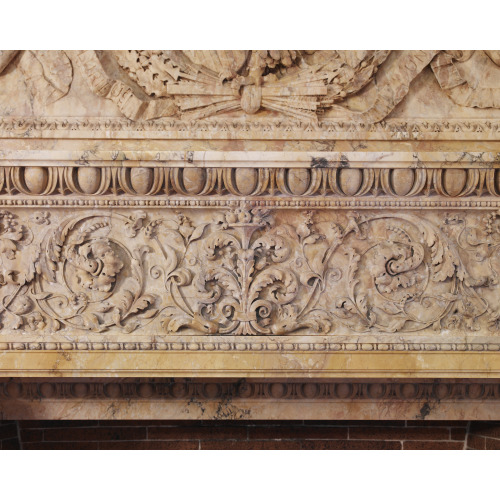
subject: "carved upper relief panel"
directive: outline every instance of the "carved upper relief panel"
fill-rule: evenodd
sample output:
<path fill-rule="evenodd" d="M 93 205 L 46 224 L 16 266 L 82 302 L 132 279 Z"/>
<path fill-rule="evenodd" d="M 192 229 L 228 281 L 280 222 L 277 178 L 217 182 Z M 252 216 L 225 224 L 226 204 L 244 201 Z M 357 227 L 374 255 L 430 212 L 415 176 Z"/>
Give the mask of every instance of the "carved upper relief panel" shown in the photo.
<path fill-rule="evenodd" d="M 244 50 L 194 51 L 127 51 L 0 51 L 0 114 L 14 116 L 64 114 L 68 116 L 123 116 L 134 121 L 174 118 L 189 122 L 221 115 L 241 118 L 286 117 L 313 123 L 327 119 L 335 119 L 370 124 L 389 118 L 399 103 L 413 110 L 413 115 L 435 116 L 436 102 L 453 115 L 479 117 L 498 117 L 500 106 L 500 51 L 390 51 L 386 50 L 356 51 L 273 50 L 261 51 Z M 81 103 L 89 100 L 94 103 L 89 107 Z M 57 100 L 67 104 L 53 107 Z M 9 100 L 14 93 L 18 96 Z"/>

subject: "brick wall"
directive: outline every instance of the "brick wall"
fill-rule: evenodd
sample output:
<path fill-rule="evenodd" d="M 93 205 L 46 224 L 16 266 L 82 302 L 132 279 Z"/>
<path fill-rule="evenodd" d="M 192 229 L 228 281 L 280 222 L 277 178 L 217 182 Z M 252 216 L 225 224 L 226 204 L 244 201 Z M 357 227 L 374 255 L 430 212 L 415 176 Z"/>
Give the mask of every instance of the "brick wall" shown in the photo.
<path fill-rule="evenodd" d="M 500 422 L 472 422 L 469 429 L 467 444 L 467 449 L 478 450 L 496 450 L 500 449 Z"/>
<path fill-rule="evenodd" d="M 309 422 L 215 422 L 211 421 L 195 422 L 141 421 L 19 421 L 18 426 L 23 449 L 362 449 L 412 450 L 417 449 L 446 449 L 461 450 L 465 448 L 468 422 L 417 422 L 393 421 L 365 422 L 361 421 L 343 422 L 327 422 L 323 421 Z M 500 437 L 500 424 L 497 424 L 498 433 Z"/>
<path fill-rule="evenodd" d="M 13 421 L 0 421 L 0 450 L 19 449 L 20 445 L 18 437 L 18 427 L 17 422 Z"/>

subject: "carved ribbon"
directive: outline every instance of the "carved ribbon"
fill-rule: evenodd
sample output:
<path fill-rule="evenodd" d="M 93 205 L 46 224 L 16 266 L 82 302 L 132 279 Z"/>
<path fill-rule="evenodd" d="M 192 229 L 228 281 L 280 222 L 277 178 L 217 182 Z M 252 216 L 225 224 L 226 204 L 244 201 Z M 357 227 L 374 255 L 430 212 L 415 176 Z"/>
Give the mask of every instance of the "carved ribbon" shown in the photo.
<path fill-rule="evenodd" d="M 380 121 L 385 118 L 404 97 L 408 94 L 410 84 L 432 60 L 439 51 L 434 50 L 432 51 L 403 51 L 403 53 L 388 61 L 388 65 L 377 80 L 373 84 L 377 89 L 377 96 L 374 102 L 368 110 L 360 113 L 353 113 L 352 117 L 360 122 L 375 123 Z"/>
<path fill-rule="evenodd" d="M 445 51 L 438 55 L 431 63 L 431 67 L 441 87 L 454 102 L 462 106 L 484 108 L 496 108 L 500 107 L 500 88 L 489 87 L 482 87 L 476 83 L 472 82 L 470 77 L 464 76 L 459 70 L 455 63 L 460 63 L 468 61 L 472 56 L 474 51 Z M 476 58 L 474 68 L 482 64 L 487 64 L 492 62 L 498 66 L 500 63 L 500 51 L 484 51 L 488 58 L 483 55 L 484 60 L 482 62 L 480 57 Z M 474 73 L 480 74 L 484 71 L 474 71 Z"/>
<path fill-rule="evenodd" d="M 132 120 L 148 120 L 168 116 L 172 116 L 176 111 L 176 107 L 171 100 L 153 100 L 145 95 L 138 97 L 139 91 L 126 84 L 119 80 L 111 79 L 106 73 L 95 51 L 83 51 L 79 53 L 78 57 L 82 70 L 87 77 L 87 81 L 92 91 L 98 95 L 114 102 L 125 116 Z"/>

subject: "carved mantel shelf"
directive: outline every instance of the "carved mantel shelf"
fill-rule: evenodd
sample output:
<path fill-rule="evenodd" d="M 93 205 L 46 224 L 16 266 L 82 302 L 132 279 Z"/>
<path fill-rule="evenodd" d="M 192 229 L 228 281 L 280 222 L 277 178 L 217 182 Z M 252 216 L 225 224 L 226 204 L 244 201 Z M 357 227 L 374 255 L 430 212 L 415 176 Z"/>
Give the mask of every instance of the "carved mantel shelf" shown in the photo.
<path fill-rule="evenodd" d="M 266 409 L 280 400 L 284 411 L 269 418 L 347 418 L 355 406 L 367 418 L 393 418 L 404 403 L 406 418 L 419 418 L 421 408 L 431 400 L 440 403 L 439 418 L 452 418 L 453 406 L 469 417 L 494 415 L 500 399 L 494 379 L 500 377 L 500 58 L 497 51 L 0 51 L 0 377 L 0 411 L 17 419 L 23 411 L 55 416 L 76 402 L 100 416 L 110 399 L 152 400 L 171 418 L 200 418 L 196 412 L 185 411 L 191 401 L 209 400 L 215 419 L 217 402 L 238 399 L 240 418 L 266 418 Z M 380 397 L 392 408 L 383 414 Z M 245 393 L 234 379 L 245 379 Z M 142 418 L 134 408 L 127 417 Z"/>

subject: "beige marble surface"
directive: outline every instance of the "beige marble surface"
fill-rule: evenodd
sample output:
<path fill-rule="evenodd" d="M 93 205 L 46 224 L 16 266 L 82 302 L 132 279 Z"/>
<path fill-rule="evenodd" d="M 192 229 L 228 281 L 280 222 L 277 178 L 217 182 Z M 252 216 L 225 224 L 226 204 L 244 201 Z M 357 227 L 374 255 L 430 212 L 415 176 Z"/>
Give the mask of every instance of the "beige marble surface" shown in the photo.
<path fill-rule="evenodd" d="M 500 178 L 500 75 L 498 51 L 6 51 L 0 53 L 0 375 L 22 377 L 161 376 L 316 377 L 497 377 L 500 364 L 498 274 Z"/>

